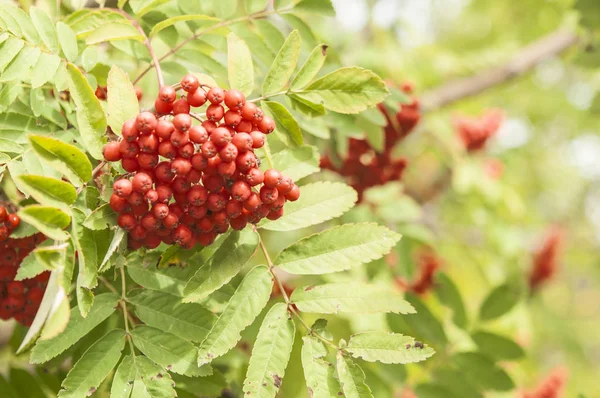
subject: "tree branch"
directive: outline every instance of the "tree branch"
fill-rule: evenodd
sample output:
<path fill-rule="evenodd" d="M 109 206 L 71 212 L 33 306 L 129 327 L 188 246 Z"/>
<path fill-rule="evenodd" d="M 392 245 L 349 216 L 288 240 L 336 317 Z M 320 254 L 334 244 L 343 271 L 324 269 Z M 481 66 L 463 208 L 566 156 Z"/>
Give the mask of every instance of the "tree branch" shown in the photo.
<path fill-rule="evenodd" d="M 559 30 L 541 38 L 518 51 L 506 64 L 485 70 L 469 77 L 451 81 L 422 95 L 421 102 L 425 110 L 433 110 L 468 97 L 476 95 L 489 88 L 509 81 L 526 73 L 547 58 L 561 53 L 579 42 L 579 36 L 575 33 L 565 30 Z"/>

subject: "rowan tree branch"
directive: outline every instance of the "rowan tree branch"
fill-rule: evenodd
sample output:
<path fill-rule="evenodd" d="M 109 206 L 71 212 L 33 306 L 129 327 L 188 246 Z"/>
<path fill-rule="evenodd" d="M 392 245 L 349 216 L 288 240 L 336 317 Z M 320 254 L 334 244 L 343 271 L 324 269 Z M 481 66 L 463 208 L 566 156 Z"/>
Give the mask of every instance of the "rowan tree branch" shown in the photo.
<path fill-rule="evenodd" d="M 425 111 L 434 110 L 449 104 L 478 94 L 489 88 L 506 82 L 525 74 L 545 59 L 563 52 L 579 42 L 579 36 L 575 33 L 567 30 L 561 29 L 539 39 L 518 51 L 506 64 L 481 71 L 472 76 L 450 81 L 423 94 L 420 99 Z"/>

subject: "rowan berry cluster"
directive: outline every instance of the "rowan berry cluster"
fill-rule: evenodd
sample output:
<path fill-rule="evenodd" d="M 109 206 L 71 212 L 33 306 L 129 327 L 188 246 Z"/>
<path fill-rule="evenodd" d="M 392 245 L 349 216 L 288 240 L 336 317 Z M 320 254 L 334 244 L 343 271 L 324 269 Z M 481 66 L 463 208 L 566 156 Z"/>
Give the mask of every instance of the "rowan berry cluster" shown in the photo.
<path fill-rule="evenodd" d="M 563 393 L 567 383 L 568 374 L 564 368 L 557 368 L 551 372 L 549 376 L 540 383 L 537 388 L 529 392 L 524 392 L 522 396 L 524 398 L 559 398 L 563 396 Z"/>
<path fill-rule="evenodd" d="M 385 106 L 380 104 L 378 108 L 383 114 L 387 121 L 384 131 L 385 137 L 384 148 L 382 152 L 377 152 L 366 139 L 349 138 L 348 155 L 339 166 L 333 163 L 329 156 L 325 155 L 321 160 L 321 168 L 332 170 L 347 178 L 350 184 L 358 193 L 360 199 L 365 190 L 370 187 L 384 184 L 391 181 L 400 180 L 407 165 L 407 160 L 403 158 L 396 159 L 392 158 L 392 152 L 397 143 L 409 134 L 417 124 L 420 119 L 420 106 L 417 99 L 413 98 L 411 104 L 403 105 L 395 115 L 390 115 Z M 411 94 L 413 90 L 412 84 L 406 83 L 401 87 L 405 93 Z"/>
<path fill-rule="evenodd" d="M 548 281 L 554 276 L 558 269 L 560 249 L 562 244 L 563 236 L 561 229 L 557 227 L 552 227 L 547 232 L 541 247 L 534 253 L 533 260 L 533 267 L 529 276 L 529 285 L 532 290 L 539 288 L 543 283 Z"/>
<path fill-rule="evenodd" d="M 241 91 L 202 86 L 194 75 L 186 75 L 179 84 L 185 94 L 178 99 L 176 89 L 170 86 L 162 87 L 155 102 L 155 113 L 143 112 L 123 125 L 121 141 L 108 143 L 103 150 L 106 161 L 119 161 L 128 174 L 114 182 L 110 205 L 118 214 L 118 225 L 129 233 L 131 248 L 155 248 L 162 242 L 169 244 L 176 243 L 185 249 L 198 245 L 209 246 L 218 235 L 232 228 L 239 231 L 249 223 L 257 223 L 265 217 L 273 221 L 282 216 L 285 202 L 298 200 L 300 194 L 298 186 L 288 177 L 273 168 L 263 172 L 259 169 L 260 161 L 253 151 L 264 146 L 267 135 L 274 131 L 276 123 L 254 104 L 247 101 Z M 191 107 L 203 107 L 206 103 L 206 119 L 200 124 L 193 124 L 193 118 L 201 120 L 200 116 L 190 113 Z"/>
<path fill-rule="evenodd" d="M 13 318 L 24 326 L 30 326 L 36 314 L 43 297 L 50 273 L 44 272 L 34 278 L 21 281 L 14 281 L 19 266 L 24 258 L 40 243 L 47 238 L 43 234 L 38 234 L 26 238 L 18 239 L 10 238 L 0 242 L 0 319 L 5 320 Z"/>
<path fill-rule="evenodd" d="M 0 205 L 0 244 L 5 241 L 9 239 L 10 234 L 20 225 L 20 219 L 17 214 L 9 213 L 9 210 L 4 206 Z"/>
<path fill-rule="evenodd" d="M 418 274 L 413 282 L 408 282 L 402 278 L 397 278 L 396 281 L 397 285 L 403 290 L 410 291 L 419 295 L 422 295 L 428 292 L 434 285 L 434 278 L 436 273 L 442 265 L 442 261 L 435 253 L 428 251 L 424 251 L 418 254 Z"/>
<path fill-rule="evenodd" d="M 482 115 L 478 117 L 473 117 L 459 116 L 454 118 L 454 126 L 464 146 L 469 153 L 483 149 L 488 140 L 498 131 L 502 124 L 504 119 L 504 114 L 501 110 L 495 109 L 489 109 Z"/>

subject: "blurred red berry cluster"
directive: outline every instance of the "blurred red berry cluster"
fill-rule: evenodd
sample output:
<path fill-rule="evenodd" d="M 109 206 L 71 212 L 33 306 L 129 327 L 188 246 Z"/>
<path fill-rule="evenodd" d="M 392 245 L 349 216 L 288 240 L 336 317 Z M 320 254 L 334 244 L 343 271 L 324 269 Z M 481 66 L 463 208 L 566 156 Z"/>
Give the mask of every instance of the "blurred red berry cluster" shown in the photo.
<path fill-rule="evenodd" d="M 435 274 L 438 271 L 442 264 L 442 260 L 434 253 L 430 251 L 421 251 L 418 255 L 417 261 L 418 265 L 418 273 L 414 281 L 408 282 L 402 278 L 398 277 L 396 280 L 397 285 L 403 290 L 410 291 L 419 295 L 422 295 L 426 293 L 433 287 Z"/>
<path fill-rule="evenodd" d="M 559 263 L 559 257 L 563 239 L 563 234 L 561 228 L 554 226 L 547 231 L 541 246 L 534 254 L 533 259 L 533 266 L 529 278 L 529 285 L 532 290 L 539 288 L 543 283 L 548 281 L 554 276 L 558 269 Z"/>
<path fill-rule="evenodd" d="M 559 398 L 563 396 L 564 389 L 565 389 L 568 377 L 568 372 L 563 368 L 557 368 L 550 373 L 534 390 L 523 393 L 522 398 Z"/>
<path fill-rule="evenodd" d="M 20 219 L 17 214 L 10 213 L 6 206 L 0 205 L 0 243 L 4 242 L 9 239 L 10 234 L 20 225 Z"/>
<path fill-rule="evenodd" d="M 18 322 L 25 326 L 30 326 L 42 300 L 50 273 L 44 272 L 34 278 L 21 281 L 14 281 L 19 266 L 24 258 L 40 243 L 47 238 L 41 234 L 37 234 L 32 236 L 20 239 L 9 238 L 0 243 L 0 319 L 7 320 L 14 317 Z"/>
<path fill-rule="evenodd" d="M 118 213 L 118 225 L 129 233 L 131 249 L 143 247 L 155 248 L 162 242 L 169 244 L 176 243 L 184 248 L 191 248 L 198 244 L 204 246 L 210 245 L 218 235 L 232 228 L 240 231 L 249 223 L 257 223 L 264 218 L 275 220 L 282 216 L 285 202 L 298 200 L 300 194 L 299 188 L 292 179 L 271 168 L 264 172 L 259 169 L 259 160 L 253 151 L 264 146 L 267 135 L 274 131 L 276 123 L 252 102 L 247 102 L 244 94 L 236 90 L 226 90 L 216 87 L 205 89 L 194 75 L 186 75 L 179 84 L 186 94 L 178 99 L 175 88 L 168 86 L 162 87 L 155 103 L 156 113 L 143 112 L 123 125 L 121 141 L 108 143 L 103 150 L 106 161 L 121 161 L 122 166 L 129 174 L 115 181 L 109 206 Z M 200 107 L 208 103 L 205 114 L 206 118 L 201 124 L 192 125 L 191 107 Z"/>
<path fill-rule="evenodd" d="M 504 114 L 502 110 L 496 109 L 488 109 L 483 115 L 476 117 L 458 116 L 454 118 L 454 126 L 463 144 L 467 151 L 471 152 L 483 149 L 488 140 L 499 130 L 504 120 Z"/>
<path fill-rule="evenodd" d="M 397 159 L 392 159 L 392 151 L 396 144 L 409 134 L 419 122 L 421 114 L 419 101 L 413 97 L 411 103 L 402 105 L 399 111 L 391 115 L 382 103 L 378 107 L 385 117 L 387 121 L 384 131 L 385 137 L 384 148 L 382 152 L 377 152 L 366 139 L 350 138 L 347 157 L 343 159 L 341 165 L 336 165 L 327 154 L 321 158 L 321 167 L 334 171 L 347 178 L 350 185 L 359 193 L 359 201 L 365 189 L 392 181 L 400 180 L 407 165 L 407 160 L 403 158 Z M 406 82 L 401 89 L 407 94 L 412 94 L 414 89 L 412 84 Z"/>

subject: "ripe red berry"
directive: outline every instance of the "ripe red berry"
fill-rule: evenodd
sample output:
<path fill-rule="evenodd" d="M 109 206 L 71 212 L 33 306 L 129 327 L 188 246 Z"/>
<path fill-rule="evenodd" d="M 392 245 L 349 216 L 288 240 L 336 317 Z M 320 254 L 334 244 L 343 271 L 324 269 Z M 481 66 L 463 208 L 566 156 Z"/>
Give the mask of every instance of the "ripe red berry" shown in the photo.
<path fill-rule="evenodd" d="M 130 232 L 129 236 L 134 240 L 137 241 L 141 241 L 145 239 L 148 233 L 148 232 L 144 227 L 140 225 L 136 225 Z"/>
<path fill-rule="evenodd" d="M 170 209 L 169 208 L 166 204 L 162 203 L 157 203 L 159 204 L 154 205 L 152 209 L 153 214 L 156 218 L 161 220 L 165 218 L 170 213 Z"/>
<path fill-rule="evenodd" d="M 274 131 L 275 127 L 275 123 L 273 119 L 269 117 L 265 116 L 258 122 L 258 127 L 261 132 L 265 134 L 269 134 Z"/>
<path fill-rule="evenodd" d="M 159 90 L 158 99 L 166 103 L 172 103 L 175 101 L 176 97 L 176 92 L 173 87 L 169 86 L 164 86 Z"/>
<path fill-rule="evenodd" d="M 187 131 L 185 132 L 181 132 L 183 131 L 175 130 L 171 135 L 170 140 L 172 144 L 176 147 L 178 147 L 186 145 L 189 141 L 189 135 Z"/>
<path fill-rule="evenodd" d="M 6 207 L 2 206 L 0 206 L 0 222 L 4 222 L 7 218 L 8 214 Z"/>
<path fill-rule="evenodd" d="M 141 100 L 143 96 L 143 92 L 141 88 L 137 86 L 134 86 L 134 88 L 138 102 L 139 101 Z"/>
<path fill-rule="evenodd" d="M 224 116 L 225 112 L 223 106 L 214 104 L 212 104 L 207 107 L 206 114 L 206 116 L 209 121 L 216 122 L 220 121 Z"/>
<path fill-rule="evenodd" d="M 170 213 L 164 217 L 162 223 L 163 221 L 163 226 L 168 229 L 175 229 L 179 223 L 179 218 L 176 214 L 172 213 Z"/>
<path fill-rule="evenodd" d="M 137 158 L 138 163 L 140 168 L 147 170 L 154 169 L 158 163 L 159 159 L 158 154 L 154 153 L 140 153 Z"/>
<path fill-rule="evenodd" d="M 171 169 L 174 174 L 178 176 L 183 176 L 187 175 L 190 171 L 192 167 L 192 166 L 189 160 L 184 158 L 177 158 L 171 162 Z"/>
<path fill-rule="evenodd" d="M 264 179 L 264 173 L 258 169 L 257 168 L 253 168 L 249 170 L 248 171 L 245 176 L 245 181 L 251 186 L 255 186 L 263 183 Z"/>
<path fill-rule="evenodd" d="M 208 233 L 204 233 L 198 234 L 197 239 L 197 243 L 202 246 L 208 246 L 215 242 L 216 234 L 212 232 L 206 232 Z"/>
<path fill-rule="evenodd" d="M 11 296 L 15 297 L 16 296 L 21 296 L 24 292 L 24 286 L 22 282 L 17 281 L 13 281 L 9 283 L 6 286 L 7 293 Z"/>
<path fill-rule="evenodd" d="M 107 96 L 107 92 L 106 87 L 98 86 L 96 87 L 95 93 L 96 97 L 101 100 L 106 100 Z"/>
<path fill-rule="evenodd" d="M 252 168 L 257 167 L 257 159 L 253 152 L 248 151 L 239 155 L 236 160 L 236 164 L 237 168 L 240 172 L 244 173 L 248 172 Z"/>
<path fill-rule="evenodd" d="M 246 120 L 242 120 L 237 126 L 235 129 L 238 132 L 242 132 L 249 133 L 252 131 L 253 127 L 253 126 L 252 122 Z"/>
<path fill-rule="evenodd" d="M 188 142 L 188 143 L 184 145 L 179 148 L 178 153 L 180 157 L 188 159 L 191 158 L 194 153 L 195 149 L 193 144 Z"/>
<path fill-rule="evenodd" d="M 132 193 L 133 187 L 132 182 L 127 179 L 121 179 L 114 182 L 113 187 L 113 192 L 118 196 L 122 198 L 126 198 Z"/>
<path fill-rule="evenodd" d="M 217 127 L 210 135 L 210 139 L 217 147 L 221 148 L 232 141 L 232 136 L 228 129 L 221 127 Z"/>
<path fill-rule="evenodd" d="M 284 205 L 286 201 L 285 196 L 281 194 L 279 194 L 278 198 L 270 204 L 269 208 L 270 206 L 271 211 L 273 211 L 281 209 Z"/>
<path fill-rule="evenodd" d="M 163 157 L 170 159 L 174 159 L 177 155 L 177 149 L 173 143 L 169 141 L 164 141 L 159 144 L 158 149 L 158 154 Z"/>
<path fill-rule="evenodd" d="M 190 110 L 190 106 L 188 102 L 185 98 L 180 98 L 173 103 L 173 114 L 177 115 L 178 114 L 183 114 L 181 113 L 189 114 Z"/>
<path fill-rule="evenodd" d="M 181 88 L 185 91 L 189 93 L 193 92 L 197 90 L 199 86 L 199 81 L 197 77 L 192 74 L 187 74 L 182 78 L 180 82 Z"/>
<path fill-rule="evenodd" d="M 216 123 L 208 120 L 205 120 L 205 121 L 201 123 L 201 126 L 205 128 L 208 134 L 210 134 L 218 127 Z"/>
<path fill-rule="evenodd" d="M 285 195 L 291 191 L 294 185 L 294 184 L 293 180 L 289 177 L 285 176 L 284 175 L 280 183 L 276 187 L 280 194 Z"/>
<path fill-rule="evenodd" d="M 258 131 L 253 131 L 250 133 L 252 140 L 253 144 L 252 145 L 254 149 L 260 148 L 264 146 L 266 138 L 266 137 L 262 132 Z"/>
<path fill-rule="evenodd" d="M 135 217 L 131 214 L 127 213 L 121 213 L 117 218 L 117 224 L 123 229 L 127 231 L 128 231 L 132 230 L 135 226 L 136 225 L 135 221 Z"/>
<path fill-rule="evenodd" d="M 228 220 L 229 218 L 225 209 L 224 209 L 211 213 L 211 218 L 215 224 L 215 230 L 217 233 L 221 233 L 225 232 L 228 228 Z"/>
<path fill-rule="evenodd" d="M 191 188 L 191 184 L 185 179 L 185 177 L 176 177 L 172 184 L 172 189 L 174 193 L 175 194 L 180 193 L 184 193 L 188 192 Z"/>
<path fill-rule="evenodd" d="M 224 101 L 225 94 L 225 90 L 222 89 L 218 87 L 212 87 L 207 94 L 207 96 L 208 100 L 213 104 L 219 104 Z"/>
<path fill-rule="evenodd" d="M 199 107 L 205 104 L 207 100 L 207 98 L 206 94 L 203 89 L 197 89 L 187 95 L 187 100 L 190 105 L 194 107 Z"/>
<path fill-rule="evenodd" d="M 13 230 L 17 228 L 20 224 L 20 219 L 18 215 L 14 214 L 10 214 L 7 216 L 7 220 L 6 223 L 9 230 Z"/>
<path fill-rule="evenodd" d="M 140 193 L 135 191 L 131 193 L 127 199 L 127 201 L 130 205 L 135 206 L 137 206 L 141 204 L 144 199 L 144 196 Z"/>
<path fill-rule="evenodd" d="M 157 98 L 154 105 L 155 109 L 158 114 L 169 114 L 172 110 L 173 106 L 171 102 L 166 102 L 162 100 L 159 98 Z"/>
<path fill-rule="evenodd" d="M 156 189 L 156 191 L 158 195 L 157 202 L 160 203 L 168 203 L 170 200 L 173 194 L 171 190 L 168 186 L 164 185 L 159 185 Z"/>
<path fill-rule="evenodd" d="M 227 203 L 225 207 L 225 210 L 229 218 L 235 218 L 240 216 L 242 212 L 243 207 L 241 202 L 234 199 L 230 199 Z"/>
<path fill-rule="evenodd" d="M 260 199 L 259 195 L 254 192 L 251 192 L 251 193 L 247 200 L 243 202 L 243 205 L 245 209 L 251 212 L 255 211 L 260 207 L 262 203 Z"/>
<path fill-rule="evenodd" d="M 286 199 L 293 202 L 294 201 L 298 200 L 298 199 L 300 195 L 299 187 L 298 186 L 294 184 L 291 190 L 285 195 Z"/>
<path fill-rule="evenodd" d="M 161 220 L 160 220 L 150 213 L 148 213 L 142 217 L 140 223 L 146 230 L 150 231 L 154 231 L 158 229 L 159 229 L 162 224 Z"/>
<path fill-rule="evenodd" d="M 173 122 L 175 129 L 182 132 L 187 132 L 190 128 L 192 124 L 192 120 L 190 115 L 189 114 L 181 113 L 182 114 L 178 114 L 174 117 Z"/>
<path fill-rule="evenodd" d="M 158 137 L 154 134 L 144 134 L 139 137 L 138 141 L 138 145 L 141 151 L 144 152 L 156 152 L 159 144 Z"/>
<path fill-rule="evenodd" d="M 195 153 L 191 158 L 190 163 L 191 161 L 192 167 L 195 170 L 201 171 L 205 169 L 208 163 L 206 157 L 205 159 L 201 153 Z"/>
<path fill-rule="evenodd" d="M 249 184 L 243 181 L 239 181 L 234 182 L 231 188 L 231 194 L 233 199 L 237 201 L 243 202 L 247 200 L 250 196 L 252 192 Z"/>
<path fill-rule="evenodd" d="M 162 119 L 157 122 L 157 125 L 155 131 L 156 135 L 160 138 L 164 140 L 166 140 L 170 139 L 171 134 L 174 130 L 174 127 L 172 122 L 167 120 Z"/>
<path fill-rule="evenodd" d="M 196 223 L 196 228 L 201 231 L 205 233 L 211 232 L 212 231 L 214 227 L 214 223 L 210 218 L 206 217 L 205 217 L 201 219 Z"/>
<path fill-rule="evenodd" d="M 110 198 L 109 203 L 110 206 L 115 212 L 120 213 L 124 211 L 127 208 L 128 204 L 127 199 L 119 196 L 113 193 Z"/>
<path fill-rule="evenodd" d="M 171 166 L 170 162 L 160 162 L 155 169 L 155 175 L 157 179 L 158 180 L 164 183 L 167 183 L 172 181 L 175 176 L 175 175 L 171 170 Z"/>
<path fill-rule="evenodd" d="M 196 186 L 192 187 L 188 193 L 186 197 L 188 202 L 193 206 L 201 206 L 206 203 L 208 196 L 208 192 L 206 188 L 197 184 Z"/>
<path fill-rule="evenodd" d="M 224 209 L 227 202 L 227 199 L 222 194 L 218 193 L 211 193 L 208 195 L 207 202 L 207 208 L 212 212 L 216 212 L 221 210 Z"/>
<path fill-rule="evenodd" d="M 202 178 L 202 182 L 204 187 L 210 192 L 215 192 L 219 191 L 223 188 L 224 184 L 223 182 L 223 178 L 217 175 L 204 175 Z"/>
<path fill-rule="evenodd" d="M 152 113 L 148 112 L 143 112 L 138 114 L 135 120 L 135 126 L 138 131 L 142 133 L 149 133 L 155 130 L 157 123 L 156 117 Z"/>
<path fill-rule="evenodd" d="M 132 158 L 136 157 L 139 152 L 139 148 L 136 142 L 129 142 L 124 140 L 119 143 L 119 149 L 124 158 Z"/>
<path fill-rule="evenodd" d="M 261 120 L 263 117 L 263 113 L 261 109 L 257 107 L 257 105 L 251 102 L 246 102 L 243 106 L 241 110 L 242 114 L 242 116 L 245 120 L 253 122 L 257 122 Z"/>
<path fill-rule="evenodd" d="M 103 155 L 105 159 L 105 160 L 113 162 L 114 161 L 118 161 L 122 159 L 122 154 L 120 153 L 119 144 L 118 142 L 109 142 L 104 146 L 103 151 Z"/>
<path fill-rule="evenodd" d="M 144 200 L 148 203 L 152 205 L 156 203 L 158 203 L 159 195 L 157 191 L 152 189 L 151 189 L 144 194 Z"/>
<path fill-rule="evenodd" d="M 236 166 L 235 162 L 231 161 L 226 163 L 224 162 L 219 164 L 217 168 L 217 173 L 220 175 L 224 177 L 230 177 L 234 175 L 236 171 Z"/>
<path fill-rule="evenodd" d="M 282 217 L 284 213 L 284 209 L 283 208 L 279 208 L 281 209 L 273 210 L 267 214 L 266 218 L 273 221 Z"/>
<path fill-rule="evenodd" d="M 264 172 L 264 183 L 266 187 L 271 188 L 275 188 L 281 183 L 283 179 L 283 175 L 278 171 L 274 169 L 270 169 Z"/>
<path fill-rule="evenodd" d="M 175 229 L 173 233 L 173 238 L 176 243 L 181 244 L 187 242 L 191 239 L 193 239 L 193 234 L 189 227 L 185 225 L 180 225 L 175 228 Z"/>
<path fill-rule="evenodd" d="M 198 220 L 206 216 L 208 209 L 204 206 L 193 206 L 193 205 L 188 208 L 188 213 L 193 219 Z"/>
<path fill-rule="evenodd" d="M 138 171 L 140 167 L 139 166 L 139 162 L 138 164 L 137 158 L 123 158 L 121 162 L 121 167 L 122 165 L 123 169 L 130 173 L 132 173 Z"/>
<path fill-rule="evenodd" d="M 230 220 L 230 224 L 232 229 L 237 230 L 241 230 L 245 228 L 247 224 L 248 220 L 246 216 L 242 215 L 237 217 Z"/>
<path fill-rule="evenodd" d="M 278 198 L 279 194 L 278 190 L 275 188 L 270 188 L 266 186 L 266 183 L 260 190 L 260 195 L 261 201 L 265 204 L 270 204 L 274 202 Z"/>
<path fill-rule="evenodd" d="M 233 144 L 232 143 L 228 143 L 220 150 L 219 155 L 220 159 L 224 162 L 226 163 L 233 162 L 236 158 L 238 155 L 238 151 L 237 147 Z"/>
<path fill-rule="evenodd" d="M 132 182 L 133 190 L 140 193 L 144 194 L 145 193 L 152 188 L 153 181 L 151 176 L 142 172 L 138 172 L 133 178 Z"/>
<path fill-rule="evenodd" d="M 242 117 L 237 111 L 233 111 L 231 109 L 224 113 L 224 124 L 230 127 L 235 129 L 242 121 Z"/>
<path fill-rule="evenodd" d="M 237 134 L 233 136 L 232 141 L 232 142 L 236 147 L 240 153 L 248 151 L 251 151 L 253 148 L 253 141 L 251 135 L 247 133 L 242 132 Z"/>
<path fill-rule="evenodd" d="M 190 141 L 195 142 L 193 143 L 201 144 L 207 141 L 208 139 L 208 133 L 204 127 L 197 125 L 192 127 L 191 127 L 189 131 L 189 137 Z"/>
<path fill-rule="evenodd" d="M 212 158 L 216 155 L 218 150 L 217 147 L 213 141 L 208 141 L 203 144 L 202 143 L 201 150 L 202 156 L 208 159 Z"/>

